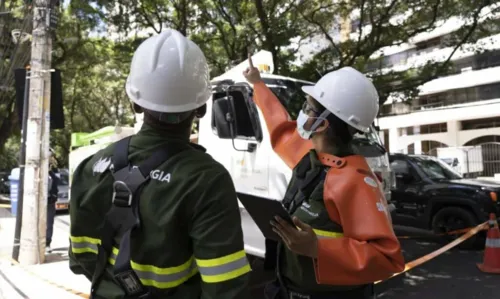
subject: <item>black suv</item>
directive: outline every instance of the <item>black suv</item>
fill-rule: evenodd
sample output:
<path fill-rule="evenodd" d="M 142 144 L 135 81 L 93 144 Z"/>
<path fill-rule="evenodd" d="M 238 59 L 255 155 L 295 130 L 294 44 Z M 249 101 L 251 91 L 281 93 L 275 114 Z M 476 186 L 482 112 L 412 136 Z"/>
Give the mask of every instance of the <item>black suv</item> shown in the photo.
<path fill-rule="evenodd" d="M 497 213 L 500 208 L 500 202 L 496 200 L 500 192 L 500 184 L 488 181 L 472 179 L 465 179 L 444 162 L 434 157 L 421 155 L 390 154 L 391 168 L 396 178 L 396 187 L 392 191 L 391 201 L 396 207 L 392 214 L 394 224 L 419 228 L 441 233 L 474 226 L 487 220 L 491 212 Z M 462 247 L 472 247 L 480 244 L 481 238 L 475 237 L 463 243 Z"/>

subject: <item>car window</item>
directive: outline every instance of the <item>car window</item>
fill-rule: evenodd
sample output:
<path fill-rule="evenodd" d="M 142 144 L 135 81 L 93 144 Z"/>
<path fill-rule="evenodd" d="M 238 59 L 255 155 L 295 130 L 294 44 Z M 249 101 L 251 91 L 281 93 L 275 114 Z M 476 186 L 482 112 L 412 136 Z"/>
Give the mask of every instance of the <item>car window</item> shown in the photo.
<path fill-rule="evenodd" d="M 64 173 L 60 173 L 60 175 L 58 185 L 64 186 L 69 184 L 69 178 L 68 174 Z"/>
<path fill-rule="evenodd" d="M 463 177 L 453 170 L 450 166 L 443 162 L 437 159 L 418 157 L 414 157 L 413 160 L 422 170 L 429 178 L 434 179 L 460 179 Z"/>
<path fill-rule="evenodd" d="M 295 119 L 299 112 L 302 105 L 306 99 L 306 94 L 302 90 L 302 86 L 306 86 L 313 85 L 303 82 L 295 81 L 286 79 L 268 78 L 263 78 L 263 81 L 276 96 L 292 118 Z"/>
<path fill-rule="evenodd" d="M 392 170 L 397 174 L 410 174 L 410 168 L 408 162 L 404 160 L 394 160 L 390 165 Z"/>

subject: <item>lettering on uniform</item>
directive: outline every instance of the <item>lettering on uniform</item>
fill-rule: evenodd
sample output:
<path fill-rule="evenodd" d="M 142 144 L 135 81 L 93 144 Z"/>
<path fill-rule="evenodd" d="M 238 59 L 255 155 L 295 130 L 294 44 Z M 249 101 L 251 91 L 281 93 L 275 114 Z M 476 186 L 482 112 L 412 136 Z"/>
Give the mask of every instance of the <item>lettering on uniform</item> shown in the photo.
<path fill-rule="evenodd" d="M 158 170 L 155 170 L 151 171 L 150 175 L 151 179 L 153 179 L 162 182 L 167 182 L 169 183 L 171 178 L 171 174 L 157 169 Z"/>
<path fill-rule="evenodd" d="M 93 175 L 95 176 L 96 174 L 103 173 L 110 167 L 111 163 L 111 158 L 109 157 L 101 157 L 98 161 L 94 163 L 93 168 Z"/>
<path fill-rule="evenodd" d="M 300 208 L 302 210 L 308 214 L 313 217 L 317 217 L 320 215 L 317 213 L 315 213 L 310 210 L 310 205 L 308 203 L 304 202 L 303 202 Z"/>

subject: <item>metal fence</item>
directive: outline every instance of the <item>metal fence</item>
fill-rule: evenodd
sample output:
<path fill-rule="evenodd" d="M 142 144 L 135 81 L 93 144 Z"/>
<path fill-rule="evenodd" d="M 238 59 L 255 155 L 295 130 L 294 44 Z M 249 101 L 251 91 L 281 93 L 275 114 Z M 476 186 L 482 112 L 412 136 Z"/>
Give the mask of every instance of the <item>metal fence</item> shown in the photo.
<path fill-rule="evenodd" d="M 497 174 L 500 174 L 500 143 L 494 142 L 489 142 L 471 146 L 467 146 L 450 148 L 435 148 L 429 151 L 427 155 L 438 157 L 448 164 L 454 169 L 465 177 L 469 178 L 484 177 L 493 177 Z"/>

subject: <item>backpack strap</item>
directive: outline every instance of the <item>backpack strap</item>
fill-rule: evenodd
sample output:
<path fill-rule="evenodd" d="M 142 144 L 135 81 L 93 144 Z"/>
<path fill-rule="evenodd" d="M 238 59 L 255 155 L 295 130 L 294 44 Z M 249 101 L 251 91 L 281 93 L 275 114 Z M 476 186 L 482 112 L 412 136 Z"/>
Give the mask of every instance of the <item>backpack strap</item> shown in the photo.
<path fill-rule="evenodd" d="M 129 165 L 128 154 L 128 149 L 131 137 L 128 137 L 116 142 L 113 157 L 113 173 L 114 179 L 113 188 L 112 205 L 105 217 L 104 225 L 101 232 L 101 244 L 98 248 L 98 260 L 92 281 L 92 297 L 95 292 L 108 263 L 108 259 L 114 259 L 113 277 L 129 298 L 150 298 L 150 290 L 143 286 L 137 275 L 131 267 L 131 246 L 130 241 L 131 233 L 141 225 L 139 209 L 140 195 L 142 189 L 149 181 L 151 171 L 182 151 L 186 150 L 187 146 L 176 143 L 170 144 L 157 150 L 137 167 Z M 113 244 L 116 237 L 121 238 L 118 254 L 113 254 Z"/>

